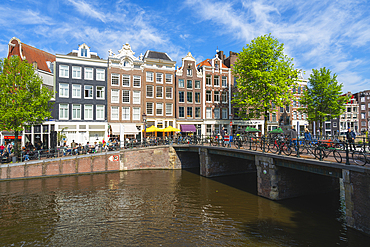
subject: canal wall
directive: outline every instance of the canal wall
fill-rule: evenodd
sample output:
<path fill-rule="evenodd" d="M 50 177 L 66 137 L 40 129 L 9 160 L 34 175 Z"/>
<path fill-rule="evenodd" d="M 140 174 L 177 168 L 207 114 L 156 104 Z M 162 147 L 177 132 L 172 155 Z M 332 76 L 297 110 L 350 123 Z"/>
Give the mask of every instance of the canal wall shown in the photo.
<path fill-rule="evenodd" d="M 154 147 L 138 149 L 129 149 L 112 152 L 99 153 L 75 156 L 70 156 L 51 159 L 29 161 L 16 163 L 4 164 L 0 165 L 0 181 L 18 179 L 35 178 L 51 176 L 61 176 L 108 172 L 147 169 L 179 169 L 183 168 L 174 148 L 166 146 L 167 147 Z"/>

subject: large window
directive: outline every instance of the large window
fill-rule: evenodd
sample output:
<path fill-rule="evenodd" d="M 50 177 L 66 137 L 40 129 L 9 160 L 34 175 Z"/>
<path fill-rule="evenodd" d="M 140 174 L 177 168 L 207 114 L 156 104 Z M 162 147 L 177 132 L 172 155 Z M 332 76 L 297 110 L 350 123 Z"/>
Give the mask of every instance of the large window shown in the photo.
<path fill-rule="evenodd" d="M 214 102 L 220 102 L 220 95 L 218 91 L 215 91 L 214 94 Z"/>
<path fill-rule="evenodd" d="M 173 109 L 172 111 L 173 107 L 173 104 L 168 104 L 167 102 L 166 107 L 166 116 L 172 116 L 172 115 Z"/>
<path fill-rule="evenodd" d="M 161 116 L 163 115 L 163 103 L 156 103 L 156 115 Z"/>
<path fill-rule="evenodd" d="M 201 95 L 200 92 L 195 92 L 195 103 L 200 103 L 201 102 L 200 95 Z"/>
<path fill-rule="evenodd" d="M 140 91 L 133 91 L 133 104 L 139 104 L 141 103 L 140 99 L 141 93 Z"/>
<path fill-rule="evenodd" d="M 80 120 L 81 118 L 81 105 L 79 104 L 73 104 L 72 107 L 72 119 L 75 120 Z"/>
<path fill-rule="evenodd" d="M 187 107 L 187 118 L 192 118 L 193 116 L 193 108 L 191 107 Z"/>
<path fill-rule="evenodd" d="M 147 85 L 146 88 L 147 89 L 146 93 L 146 97 L 149 98 L 153 98 L 153 92 L 154 94 L 153 89 L 154 87 L 151 85 Z"/>
<path fill-rule="evenodd" d="M 93 97 L 93 86 L 91 85 L 85 85 L 84 88 L 84 98 L 87 99 L 92 99 Z"/>
<path fill-rule="evenodd" d="M 156 83 L 163 83 L 163 73 L 156 73 Z"/>
<path fill-rule="evenodd" d="M 128 90 L 122 90 L 122 102 L 125 103 L 130 103 L 130 91 Z"/>
<path fill-rule="evenodd" d="M 72 84 L 72 98 L 81 98 L 81 85 L 76 84 Z"/>
<path fill-rule="evenodd" d="M 206 91 L 206 102 L 212 102 L 212 91 Z"/>
<path fill-rule="evenodd" d="M 201 81 L 197 80 L 195 82 L 195 89 L 200 89 L 200 82 Z"/>
<path fill-rule="evenodd" d="M 59 107 L 59 119 L 62 120 L 68 120 L 69 118 L 69 105 L 67 104 L 60 104 Z"/>
<path fill-rule="evenodd" d="M 96 80 L 100 81 L 104 81 L 105 79 L 105 69 L 96 69 Z"/>
<path fill-rule="evenodd" d="M 111 109 L 111 120 L 119 120 L 119 107 L 117 106 L 112 106 Z"/>
<path fill-rule="evenodd" d="M 130 120 L 130 107 L 122 107 L 122 120 Z"/>
<path fill-rule="evenodd" d="M 156 98 L 163 98 L 163 87 L 161 86 L 157 86 L 156 89 Z"/>
<path fill-rule="evenodd" d="M 101 86 L 97 86 L 96 89 L 96 99 L 105 99 L 105 87 Z"/>
<path fill-rule="evenodd" d="M 153 115 L 153 107 L 154 103 L 150 102 L 147 102 L 146 107 L 146 114 L 149 115 Z"/>
<path fill-rule="evenodd" d="M 87 80 L 93 80 L 93 68 L 86 68 L 84 69 L 85 73 L 84 79 Z"/>
<path fill-rule="evenodd" d="M 84 105 L 84 119 L 87 120 L 93 120 L 93 105 Z"/>
<path fill-rule="evenodd" d="M 179 86 L 178 84 L 179 88 L 184 88 L 184 80 L 183 79 L 179 79 Z"/>
<path fill-rule="evenodd" d="M 140 107 L 133 107 L 133 120 L 140 120 L 140 114 L 141 116 L 140 111 Z"/>
<path fill-rule="evenodd" d="M 195 107 L 195 118 L 200 118 L 201 116 L 201 108 L 199 107 Z"/>
<path fill-rule="evenodd" d="M 111 74 L 111 85 L 114 86 L 119 86 L 119 74 Z"/>
<path fill-rule="evenodd" d="M 166 99 L 172 99 L 172 87 L 166 87 Z"/>
<path fill-rule="evenodd" d="M 220 117 L 220 109 L 219 108 L 215 108 L 214 111 L 214 117 L 215 119 L 219 119 Z"/>
<path fill-rule="evenodd" d="M 206 119 L 212 119 L 212 108 L 208 107 L 206 109 Z"/>
<path fill-rule="evenodd" d="M 81 67 L 73 66 L 72 69 L 72 78 L 75 79 L 81 79 Z"/>
<path fill-rule="evenodd" d="M 222 92 L 221 97 L 222 103 L 227 103 L 227 92 Z"/>
<path fill-rule="evenodd" d="M 184 99 L 184 92 L 183 91 L 179 91 L 179 103 L 184 103 L 185 102 Z"/>
<path fill-rule="evenodd" d="M 122 85 L 125 86 L 129 87 L 130 85 L 130 75 L 122 75 Z"/>
<path fill-rule="evenodd" d="M 227 77 L 226 76 L 222 76 L 222 87 L 227 87 Z"/>
<path fill-rule="evenodd" d="M 187 87 L 188 89 L 192 89 L 192 80 L 187 80 Z"/>
<path fill-rule="evenodd" d="M 206 75 L 206 86 L 212 86 L 212 79 L 211 75 Z"/>
<path fill-rule="evenodd" d="M 99 120 L 105 120 L 105 106 L 103 105 L 97 105 L 96 108 L 96 119 Z"/>
<path fill-rule="evenodd" d="M 67 65 L 59 65 L 59 77 L 68 78 L 69 78 L 69 66 Z"/>
<path fill-rule="evenodd" d="M 146 81 L 149 82 L 153 82 L 154 80 L 154 73 L 152 72 L 146 72 Z"/>
<path fill-rule="evenodd" d="M 111 103 L 119 103 L 119 90 L 117 89 L 112 89 L 111 92 Z"/>
<path fill-rule="evenodd" d="M 220 85 L 219 82 L 219 77 L 220 76 L 216 75 L 214 77 L 214 86 L 219 86 Z"/>
<path fill-rule="evenodd" d="M 179 107 L 179 118 L 184 118 L 185 117 L 184 112 L 184 107 Z"/>
<path fill-rule="evenodd" d="M 228 119 L 228 114 L 227 110 L 229 109 L 226 108 L 222 108 L 222 119 Z"/>
<path fill-rule="evenodd" d="M 133 81 L 134 79 L 133 84 L 133 86 L 136 87 L 141 87 L 141 76 L 133 76 Z"/>
<path fill-rule="evenodd" d="M 193 103 L 193 93 L 191 92 L 187 92 L 187 103 Z"/>
<path fill-rule="evenodd" d="M 172 77 L 173 79 L 172 74 L 166 74 L 166 83 L 171 84 L 172 84 Z"/>
<path fill-rule="evenodd" d="M 70 97 L 69 96 L 69 84 L 61 83 L 59 85 L 59 97 L 66 98 Z"/>

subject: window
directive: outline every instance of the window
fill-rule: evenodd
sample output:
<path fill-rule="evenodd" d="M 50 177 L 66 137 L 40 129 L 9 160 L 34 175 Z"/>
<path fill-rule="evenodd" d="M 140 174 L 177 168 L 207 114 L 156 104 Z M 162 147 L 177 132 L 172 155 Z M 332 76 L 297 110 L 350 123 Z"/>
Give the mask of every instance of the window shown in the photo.
<path fill-rule="evenodd" d="M 179 118 L 184 118 L 184 107 L 179 107 Z"/>
<path fill-rule="evenodd" d="M 184 80 L 183 79 L 179 79 L 179 88 L 184 88 Z"/>
<path fill-rule="evenodd" d="M 226 108 L 222 108 L 222 119 L 228 119 L 228 111 L 227 110 L 229 109 Z"/>
<path fill-rule="evenodd" d="M 119 120 L 119 110 L 118 106 L 112 106 L 111 109 L 111 120 Z"/>
<path fill-rule="evenodd" d="M 206 86 L 212 86 L 212 80 L 211 75 L 206 75 Z"/>
<path fill-rule="evenodd" d="M 222 87 L 227 87 L 227 77 L 226 76 L 222 76 Z"/>
<path fill-rule="evenodd" d="M 97 86 L 96 89 L 96 99 L 105 99 L 105 87 L 101 86 Z"/>
<path fill-rule="evenodd" d="M 166 104 L 166 116 L 172 116 L 172 106 L 174 105 L 170 104 Z"/>
<path fill-rule="evenodd" d="M 220 95 L 218 91 L 215 91 L 214 94 L 214 102 L 219 102 L 220 100 Z"/>
<path fill-rule="evenodd" d="M 130 86 L 130 75 L 122 75 L 122 85 L 124 86 L 128 86 L 126 87 Z"/>
<path fill-rule="evenodd" d="M 293 103 L 293 107 L 297 107 L 297 101 L 294 100 Z"/>
<path fill-rule="evenodd" d="M 188 89 L 192 89 L 192 80 L 187 80 L 187 87 Z"/>
<path fill-rule="evenodd" d="M 151 102 L 147 102 L 146 107 L 146 114 L 149 115 L 153 115 L 153 103 Z"/>
<path fill-rule="evenodd" d="M 365 97 L 361 97 L 360 101 L 361 99 L 361 102 L 365 102 Z"/>
<path fill-rule="evenodd" d="M 69 78 L 69 66 L 65 65 L 59 65 L 59 77 L 68 78 Z"/>
<path fill-rule="evenodd" d="M 156 103 L 156 115 L 160 116 L 163 115 L 163 103 Z"/>
<path fill-rule="evenodd" d="M 128 90 L 122 90 L 122 102 L 125 103 L 130 103 L 130 91 Z"/>
<path fill-rule="evenodd" d="M 153 98 L 153 92 L 154 94 L 153 90 L 153 86 L 149 85 L 146 86 L 147 91 L 146 94 L 147 98 Z"/>
<path fill-rule="evenodd" d="M 156 73 L 156 83 L 163 83 L 163 73 Z"/>
<path fill-rule="evenodd" d="M 87 57 L 87 49 L 83 48 L 81 48 L 81 57 Z"/>
<path fill-rule="evenodd" d="M 172 87 L 166 87 L 166 99 L 172 99 Z"/>
<path fill-rule="evenodd" d="M 288 112 L 289 114 L 290 110 L 290 106 L 288 105 L 286 105 L 286 112 Z"/>
<path fill-rule="evenodd" d="M 212 102 L 212 91 L 206 91 L 206 102 Z"/>
<path fill-rule="evenodd" d="M 152 72 L 146 72 L 146 81 L 149 82 L 153 82 L 154 80 L 154 73 Z"/>
<path fill-rule="evenodd" d="M 212 108 L 208 107 L 206 109 L 206 119 L 212 119 Z"/>
<path fill-rule="evenodd" d="M 93 105 L 84 105 L 84 119 L 87 120 L 92 120 L 93 118 Z"/>
<path fill-rule="evenodd" d="M 200 103 L 200 92 L 195 92 L 195 103 Z"/>
<path fill-rule="evenodd" d="M 284 108 L 282 107 L 280 107 L 280 113 L 284 113 Z"/>
<path fill-rule="evenodd" d="M 130 120 L 130 107 L 122 107 L 122 120 Z"/>
<path fill-rule="evenodd" d="M 69 116 L 69 105 L 67 104 L 60 104 L 59 107 L 59 119 L 66 120 L 68 120 Z"/>
<path fill-rule="evenodd" d="M 294 120 L 297 119 L 297 112 L 295 110 L 293 113 L 293 118 Z"/>
<path fill-rule="evenodd" d="M 86 68 L 84 69 L 85 73 L 84 79 L 87 80 L 93 80 L 93 68 Z"/>
<path fill-rule="evenodd" d="M 361 104 L 361 110 L 366 110 L 365 105 L 366 104 Z"/>
<path fill-rule="evenodd" d="M 136 87 L 141 87 L 141 76 L 133 76 L 133 86 Z"/>
<path fill-rule="evenodd" d="M 362 121 L 361 124 L 361 126 L 366 126 L 366 122 L 364 121 Z"/>
<path fill-rule="evenodd" d="M 187 92 L 187 103 L 193 103 L 193 98 L 192 100 L 193 93 L 191 92 Z"/>
<path fill-rule="evenodd" d="M 133 120 L 140 120 L 140 114 L 141 116 L 140 111 L 140 107 L 133 107 Z"/>
<path fill-rule="evenodd" d="M 185 102 L 184 99 L 184 92 L 183 91 L 179 91 L 179 103 L 184 103 Z"/>
<path fill-rule="evenodd" d="M 111 74 L 111 85 L 114 86 L 119 86 L 119 74 Z"/>
<path fill-rule="evenodd" d="M 84 88 L 85 88 L 84 91 L 84 98 L 87 99 L 92 99 L 93 97 L 93 86 L 89 85 L 85 85 Z"/>
<path fill-rule="evenodd" d="M 81 105 L 77 104 L 73 104 L 72 107 L 72 119 L 76 120 L 81 119 Z"/>
<path fill-rule="evenodd" d="M 200 111 L 201 113 L 200 109 L 202 108 L 199 107 L 195 107 L 195 118 L 200 118 L 200 113 L 201 115 Z"/>
<path fill-rule="evenodd" d="M 69 96 L 69 84 L 61 83 L 59 85 L 59 97 L 66 98 L 70 97 Z"/>
<path fill-rule="evenodd" d="M 163 98 L 163 87 L 159 86 L 157 86 L 156 89 L 156 98 Z"/>
<path fill-rule="evenodd" d="M 193 116 L 193 108 L 191 107 L 187 107 L 187 118 L 192 118 Z"/>
<path fill-rule="evenodd" d="M 219 76 L 215 75 L 214 78 L 214 86 L 219 86 Z"/>
<path fill-rule="evenodd" d="M 195 89 L 200 89 L 200 82 L 201 81 L 197 80 L 195 82 Z"/>
<path fill-rule="evenodd" d="M 187 69 L 187 76 L 192 76 L 192 69 Z"/>
<path fill-rule="evenodd" d="M 72 69 L 72 78 L 75 79 L 81 79 L 81 67 L 79 67 L 73 66 Z"/>
<path fill-rule="evenodd" d="M 222 92 L 221 97 L 221 99 L 223 103 L 227 103 L 227 92 Z"/>
<path fill-rule="evenodd" d="M 214 117 L 215 119 L 219 119 L 220 117 L 220 109 L 219 108 L 215 108 L 214 111 Z"/>
<path fill-rule="evenodd" d="M 105 106 L 103 105 L 97 105 L 96 108 L 96 119 L 99 120 L 105 120 Z"/>
<path fill-rule="evenodd" d="M 139 91 L 133 91 L 133 104 L 140 104 L 141 102 L 140 100 L 141 96 L 141 92 Z"/>
<path fill-rule="evenodd" d="M 117 89 L 112 89 L 111 92 L 111 103 L 119 103 L 119 90 Z"/>
<path fill-rule="evenodd" d="M 301 86 L 298 86 L 298 94 L 301 94 Z"/>
<path fill-rule="evenodd" d="M 272 122 L 276 122 L 276 113 L 272 113 Z"/>
<path fill-rule="evenodd" d="M 72 84 L 72 98 L 81 98 L 81 85 L 76 84 Z"/>
<path fill-rule="evenodd" d="M 100 81 L 104 81 L 105 79 L 105 69 L 96 69 L 96 80 Z"/>
<path fill-rule="evenodd" d="M 365 116 L 365 113 L 361 113 L 361 118 L 363 119 L 367 118 Z"/>
<path fill-rule="evenodd" d="M 172 84 L 172 74 L 166 74 L 166 83 L 171 84 Z"/>

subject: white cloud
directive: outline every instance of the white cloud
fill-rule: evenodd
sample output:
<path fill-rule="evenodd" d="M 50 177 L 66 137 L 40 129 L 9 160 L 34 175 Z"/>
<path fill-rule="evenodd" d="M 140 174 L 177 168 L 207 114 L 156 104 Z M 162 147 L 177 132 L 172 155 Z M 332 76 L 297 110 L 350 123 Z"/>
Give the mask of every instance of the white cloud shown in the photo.
<path fill-rule="evenodd" d="M 86 1 L 68 0 L 68 2 L 72 4 L 77 10 L 79 12 L 84 15 L 97 19 L 98 19 L 104 23 L 106 22 L 106 18 L 107 19 L 105 14 L 97 10 L 91 5 L 85 2 Z"/>

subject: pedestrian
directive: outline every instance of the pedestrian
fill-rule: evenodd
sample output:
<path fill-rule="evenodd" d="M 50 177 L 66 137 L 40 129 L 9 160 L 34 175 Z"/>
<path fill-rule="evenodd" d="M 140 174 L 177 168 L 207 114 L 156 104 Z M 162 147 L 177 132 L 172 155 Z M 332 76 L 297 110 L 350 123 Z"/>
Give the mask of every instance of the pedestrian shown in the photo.
<path fill-rule="evenodd" d="M 308 129 L 309 128 L 305 128 L 305 130 L 304 137 L 306 141 L 308 141 L 312 140 L 312 138 L 311 134 Z"/>
<path fill-rule="evenodd" d="M 74 149 L 76 146 L 76 144 L 74 140 L 73 140 L 71 144 L 71 148 Z"/>
<path fill-rule="evenodd" d="M 2 143 L 0 146 L 0 155 L 2 155 L 5 148 L 5 147 Z"/>
<path fill-rule="evenodd" d="M 348 141 L 349 147 L 351 151 L 354 150 L 355 150 L 355 146 L 354 142 L 356 137 L 356 134 L 350 129 L 352 128 L 348 128 L 348 132 L 346 132 L 346 137 Z"/>
<path fill-rule="evenodd" d="M 291 128 L 290 134 L 291 140 L 291 144 L 293 144 L 294 142 L 296 152 L 297 150 L 297 133 L 293 125 Z"/>
<path fill-rule="evenodd" d="M 11 153 L 13 146 L 10 141 L 7 146 L 8 153 L 11 154 Z"/>
<path fill-rule="evenodd" d="M 223 139 L 225 135 L 225 130 L 223 126 L 220 133 L 222 138 Z"/>

